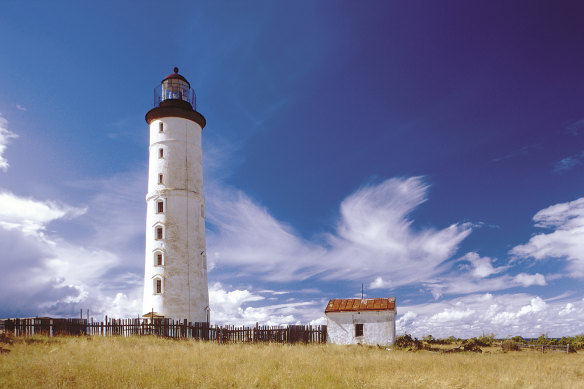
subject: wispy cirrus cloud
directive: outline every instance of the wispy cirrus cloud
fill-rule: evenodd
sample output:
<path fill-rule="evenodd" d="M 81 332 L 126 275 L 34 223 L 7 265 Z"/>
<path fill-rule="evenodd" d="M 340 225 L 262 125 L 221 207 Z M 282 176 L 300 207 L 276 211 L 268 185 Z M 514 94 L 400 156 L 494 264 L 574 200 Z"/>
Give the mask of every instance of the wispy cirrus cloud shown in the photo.
<path fill-rule="evenodd" d="M 8 145 L 12 139 L 18 138 L 18 135 L 7 128 L 8 122 L 4 117 L 3 118 L 0 113 L 0 170 L 7 171 L 9 164 L 7 160 L 4 156 L 4 152 L 5 152 Z"/>
<path fill-rule="evenodd" d="M 584 119 L 582 119 L 570 124 L 565 128 L 574 135 L 578 135 L 579 133 L 584 132 Z"/>
<path fill-rule="evenodd" d="M 567 262 L 567 269 L 571 277 L 584 278 L 584 198 L 580 198 L 575 201 L 553 205 L 538 212 L 533 218 L 536 227 L 553 231 L 546 233 L 539 233 L 532 237 L 527 243 L 515 247 L 509 252 L 515 259 L 528 258 L 533 258 L 537 260 L 544 260 L 552 258 L 565 258 Z"/>
<path fill-rule="evenodd" d="M 440 298 L 445 295 L 462 295 L 483 292 L 495 292 L 512 288 L 520 287 L 525 288 L 532 286 L 544 286 L 547 284 L 545 276 L 539 273 L 533 274 L 524 273 L 524 272 L 514 275 L 504 273 L 509 271 L 511 265 L 495 267 L 493 264 L 496 260 L 489 257 L 481 257 L 477 252 L 469 252 L 457 260 L 455 263 L 459 264 L 456 269 L 447 269 L 444 273 L 437 277 L 422 282 L 425 287 L 429 289 L 435 300 Z"/>
<path fill-rule="evenodd" d="M 510 159 L 527 155 L 531 152 L 540 148 L 540 146 L 538 145 L 525 145 L 520 148 L 509 153 L 492 159 L 491 162 L 493 162 L 497 163 L 506 160 Z"/>
<path fill-rule="evenodd" d="M 557 173 L 561 173 L 569 170 L 577 166 L 582 164 L 582 160 L 584 159 L 584 151 L 583 153 L 570 156 L 566 157 L 559 161 L 554 164 L 554 171 Z"/>
<path fill-rule="evenodd" d="M 291 227 L 279 222 L 269 214 L 268 210 L 257 205 L 242 193 L 225 189 L 211 189 L 207 201 L 209 220 L 213 227 L 208 233 L 208 248 L 213 262 L 223 270 L 234 271 L 240 275 L 253 274 L 266 280 L 287 282 L 315 277 L 325 280 L 339 280 L 372 279 L 374 275 L 395 286 L 424 280 L 442 271 L 441 264 L 455 253 L 459 244 L 472 230 L 471 224 L 455 224 L 440 230 L 430 229 L 414 230 L 408 215 L 426 200 L 427 186 L 421 177 L 389 179 L 378 184 L 364 187 L 349 196 L 341 203 L 339 220 L 333 232 L 310 241 L 300 238 Z"/>

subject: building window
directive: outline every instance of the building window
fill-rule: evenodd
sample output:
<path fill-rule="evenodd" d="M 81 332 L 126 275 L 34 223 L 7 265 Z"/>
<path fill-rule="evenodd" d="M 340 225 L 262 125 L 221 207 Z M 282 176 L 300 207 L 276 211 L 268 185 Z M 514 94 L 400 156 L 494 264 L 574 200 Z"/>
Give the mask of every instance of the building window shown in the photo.
<path fill-rule="evenodd" d="M 154 266 L 163 266 L 163 253 L 161 252 L 155 252 L 154 255 Z"/>
<path fill-rule="evenodd" d="M 157 213 L 163 213 L 164 211 L 164 201 L 162 200 L 158 200 L 156 204 L 157 206 Z"/>
<path fill-rule="evenodd" d="M 164 158 L 164 149 L 162 148 L 161 147 L 158 151 L 158 158 L 160 159 Z"/>
<path fill-rule="evenodd" d="M 162 279 L 158 278 L 154 279 L 154 293 L 157 294 L 161 294 L 162 292 Z"/>
<path fill-rule="evenodd" d="M 204 204 L 202 204 L 201 207 L 201 217 L 204 218 L 205 218 L 205 213 Z"/>
<path fill-rule="evenodd" d="M 156 240 L 160 240 L 163 239 L 163 227 L 159 226 L 155 228 L 155 238 Z"/>
<path fill-rule="evenodd" d="M 163 133 L 164 131 L 164 126 L 163 122 L 159 122 L 159 133 Z"/>
<path fill-rule="evenodd" d="M 355 324 L 355 337 L 358 337 L 363 336 L 363 324 Z"/>
<path fill-rule="evenodd" d="M 159 174 L 158 177 L 158 184 L 163 184 L 163 174 Z"/>

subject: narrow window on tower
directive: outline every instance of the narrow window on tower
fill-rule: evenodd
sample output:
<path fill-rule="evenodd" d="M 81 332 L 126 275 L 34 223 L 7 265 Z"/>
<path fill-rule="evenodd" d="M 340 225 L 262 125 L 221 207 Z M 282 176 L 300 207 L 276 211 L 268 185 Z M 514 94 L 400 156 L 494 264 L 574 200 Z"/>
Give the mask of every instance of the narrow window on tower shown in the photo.
<path fill-rule="evenodd" d="M 156 204 L 157 204 L 157 213 L 164 213 L 164 201 L 162 200 L 158 200 Z"/>
<path fill-rule="evenodd" d="M 157 277 L 154 281 L 154 294 L 161 294 L 162 292 L 162 279 L 158 278 Z"/>
<path fill-rule="evenodd" d="M 156 240 L 160 240 L 163 239 L 163 227 L 159 226 L 155 228 L 155 238 Z"/>
<path fill-rule="evenodd" d="M 163 253 L 158 251 L 154 253 L 154 266 L 163 266 Z"/>
<path fill-rule="evenodd" d="M 163 184 L 163 174 L 159 174 L 158 177 L 158 182 L 159 184 Z"/>
<path fill-rule="evenodd" d="M 355 337 L 358 337 L 363 336 L 363 324 L 355 324 Z"/>
<path fill-rule="evenodd" d="M 162 148 L 161 147 L 158 151 L 158 155 L 159 159 L 165 158 L 164 157 L 164 149 Z"/>
<path fill-rule="evenodd" d="M 163 122 L 159 122 L 159 133 L 163 133 L 164 131 L 164 126 Z"/>
<path fill-rule="evenodd" d="M 205 213 L 204 204 L 202 204 L 201 207 L 201 217 L 204 218 L 205 218 Z"/>

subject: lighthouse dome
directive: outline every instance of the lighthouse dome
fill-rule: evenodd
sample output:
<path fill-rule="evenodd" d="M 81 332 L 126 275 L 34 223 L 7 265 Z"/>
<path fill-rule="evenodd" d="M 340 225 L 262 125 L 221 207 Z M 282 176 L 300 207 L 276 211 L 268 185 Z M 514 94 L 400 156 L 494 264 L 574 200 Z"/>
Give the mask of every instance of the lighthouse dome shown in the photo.
<path fill-rule="evenodd" d="M 190 84 L 186 79 L 186 78 L 178 73 L 179 70 L 178 67 L 174 67 L 173 72 L 174 70 L 174 72 L 168 75 L 162 82 L 163 83 L 168 80 L 180 80 L 185 82 L 189 87 L 190 89 Z"/>

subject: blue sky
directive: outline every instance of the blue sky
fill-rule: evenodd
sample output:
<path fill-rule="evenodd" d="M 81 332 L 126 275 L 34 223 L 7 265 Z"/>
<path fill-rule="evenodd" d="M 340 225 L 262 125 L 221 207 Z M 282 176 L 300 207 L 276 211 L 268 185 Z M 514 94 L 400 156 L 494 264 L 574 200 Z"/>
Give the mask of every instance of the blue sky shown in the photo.
<path fill-rule="evenodd" d="M 317 1 L 185 2 L 102 2 L 90 4 L 4 1 L 0 6 L 0 264 L 4 278 L 0 286 L 0 317 L 37 315 L 74 316 L 88 308 L 96 318 L 139 316 L 143 278 L 148 129 L 143 116 L 153 105 L 153 89 L 176 65 L 196 90 L 198 109 L 207 119 L 203 139 L 210 296 L 213 322 L 243 324 L 322 323 L 327 299 L 360 296 L 362 282 L 368 297 L 397 297 L 399 333 L 441 336 L 571 335 L 584 332 L 584 147 L 583 6 L 578 2 L 465 2 Z"/>

